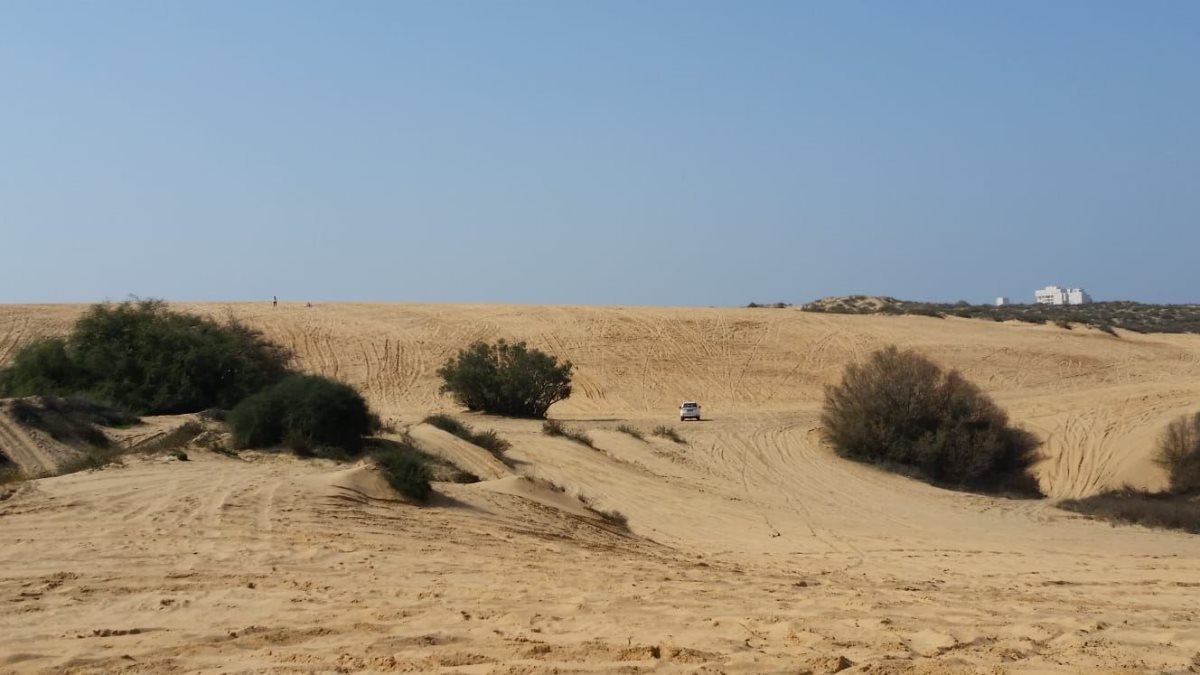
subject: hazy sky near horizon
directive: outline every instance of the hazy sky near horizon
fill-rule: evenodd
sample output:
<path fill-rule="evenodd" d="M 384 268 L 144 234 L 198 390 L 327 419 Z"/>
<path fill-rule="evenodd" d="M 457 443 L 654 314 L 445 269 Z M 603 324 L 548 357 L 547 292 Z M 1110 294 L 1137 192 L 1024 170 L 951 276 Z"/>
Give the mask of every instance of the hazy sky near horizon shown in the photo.
<path fill-rule="evenodd" d="M 0 302 L 70 302 L 148 296 L 177 300 L 255 299 L 678 305 L 737 305 L 860 293 L 935 300 L 987 302 L 1002 294 L 1024 302 L 1043 284 L 1082 285 L 1098 298 L 1200 303 L 1200 1 L 815 2 L 575 1 L 466 2 L 0 1 Z"/>

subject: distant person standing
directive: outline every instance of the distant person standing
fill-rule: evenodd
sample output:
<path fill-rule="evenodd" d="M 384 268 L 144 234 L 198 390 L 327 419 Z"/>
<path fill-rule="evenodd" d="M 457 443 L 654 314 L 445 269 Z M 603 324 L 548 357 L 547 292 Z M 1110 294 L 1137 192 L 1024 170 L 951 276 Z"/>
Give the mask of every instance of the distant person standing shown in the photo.
<path fill-rule="evenodd" d="M 277 309 L 278 303 L 277 296 L 273 296 L 273 307 L 276 307 Z"/>

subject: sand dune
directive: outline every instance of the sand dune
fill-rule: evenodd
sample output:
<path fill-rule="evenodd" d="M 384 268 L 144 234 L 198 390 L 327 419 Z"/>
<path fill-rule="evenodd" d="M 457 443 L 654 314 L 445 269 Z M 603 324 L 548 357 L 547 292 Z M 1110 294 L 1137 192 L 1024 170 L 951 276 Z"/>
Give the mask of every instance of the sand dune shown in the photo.
<path fill-rule="evenodd" d="M 439 484 L 433 505 L 421 510 L 389 498 L 369 469 L 253 453 L 240 460 L 198 451 L 191 462 L 130 461 L 126 467 L 30 482 L 0 504 L 0 598 L 9 609 L 0 622 L 0 671 L 179 672 L 834 672 L 1022 672 L 1185 671 L 1200 664 L 1200 537 L 1098 524 L 1054 508 L 1052 501 L 1010 501 L 949 492 L 836 458 L 818 441 L 816 428 L 823 385 L 836 380 L 845 364 L 889 342 L 917 348 L 979 383 L 1046 443 L 1040 482 L 1055 497 L 1081 495 L 1126 483 L 1157 488 L 1164 476 L 1151 460 L 1153 439 L 1168 419 L 1200 406 L 1200 337 L 1120 334 L 950 319 L 816 315 L 790 310 L 283 304 L 186 307 L 218 316 L 230 311 L 296 350 L 301 366 L 360 386 L 382 415 L 411 428 L 421 446 L 484 478 L 476 484 Z M 437 391 L 436 367 L 473 338 L 522 339 L 576 363 L 575 394 L 551 413 L 590 433 L 597 448 L 543 435 L 537 422 L 462 415 L 479 430 L 493 428 L 512 443 L 511 470 L 482 450 L 419 422 L 427 413 L 455 410 Z M 64 332 L 81 307 L 0 307 L 0 356 L 35 336 Z M 711 421 L 680 424 L 673 411 L 685 397 L 701 400 Z M 628 517 L 628 533 L 596 517 L 584 504 Z M 663 422 L 678 428 L 683 445 L 647 433 Z M 641 428 L 645 441 L 615 430 L 620 423 Z"/>

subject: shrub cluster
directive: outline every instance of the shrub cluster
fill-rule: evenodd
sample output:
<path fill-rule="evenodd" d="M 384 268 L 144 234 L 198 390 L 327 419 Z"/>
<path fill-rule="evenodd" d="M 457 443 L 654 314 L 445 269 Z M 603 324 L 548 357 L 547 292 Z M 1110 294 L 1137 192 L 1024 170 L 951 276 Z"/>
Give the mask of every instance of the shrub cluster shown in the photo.
<path fill-rule="evenodd" d="M 231 320 L 223 325 L 211 319 L 169 310 L 161 300 L 145 300 L 93 306 L 77 321 L 67 338 L 47 338 L 28 344 L 16 353 L 10 366 L 0 370 L 0 396 L 67 395 L 82 393 L 141 414 L 170 414 L 231 407 L 246 396 L 282 379 L 288 372 L 291 356 L 285 349 L 264 339 L 260 333 Z"/>
<path fill-rule="evenodd" d="M 424 422 L 456 436 L 485 449 L 498 458 L 503 459 L 503 455 L 511 446 L 510 442 L 500 437 L 493 429 L 485 432 L 475 432 L 470 426 L 447 415 L 440 414 L 427 417 Z"/>
<path fill-rule="evenodd" d="M 1038 442 L 1029 432 L 1010 426 L 1006 414 L 987 395 L 955 371 L 945 372 L 930 360 L 911 350 L 901 351 L 893 346 L 874 353 L 865 364 L 849 364 L 839 385 L 827 387 L 821 422 L 823 436 L 840 456 L 861 461 L 893 463 L 915 469 L 935 482 L 978 490 L 1000 490 L 1040 495 L 1036 481 L 1027 472 L 1037 460 Z"/>
<path fill-rule="evenodd" d="M 552 404 L 568 397 L 571 392 L 571 371 L 573 367 L 569 361 L 561 363 L 554 357 L 535 349 L 529 349 L 524 342 L 510 343 L 500 340 L 494 344 L 476 342 L 450 359 L 437 371 L 444 381 L 440 391 L 450 394 L 468 410 L 523 417 L 543 418 Z"/>
<path fill-rule="evenodd" d="M 235 445 L 240 448 L 286 445 L 300 454 L 311 454 L 323 448 L 338 448 L 353 452 L 361 450 L 364 437 L 370 435 L 379 426 L 379 421 L 370 411 L 363 397 L 351 386 L 322 377 L 310 375 L 293 375 L 272 386 L 243 400 L 230 412 L 228 419 Z"/>

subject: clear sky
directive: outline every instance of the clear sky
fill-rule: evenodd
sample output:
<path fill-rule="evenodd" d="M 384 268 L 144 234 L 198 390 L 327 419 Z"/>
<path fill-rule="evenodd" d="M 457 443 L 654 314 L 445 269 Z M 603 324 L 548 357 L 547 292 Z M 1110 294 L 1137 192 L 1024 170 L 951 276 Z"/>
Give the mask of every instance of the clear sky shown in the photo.
<path fill-rule="evenodd" d="M 1083 285 L 1097 298 L 1200 303 L 1200 1 L 1173 1 L 716 2 L 452 1 L 114 1 L 0 0 L 0 302 L 90 301 L 138 295 L 178 300 L 252 299 L 690 305 L 728 305 L 862 293 L 935 300 L 988 302 L 1001 293 L 1026 302 L 1042 284 Z"/>

